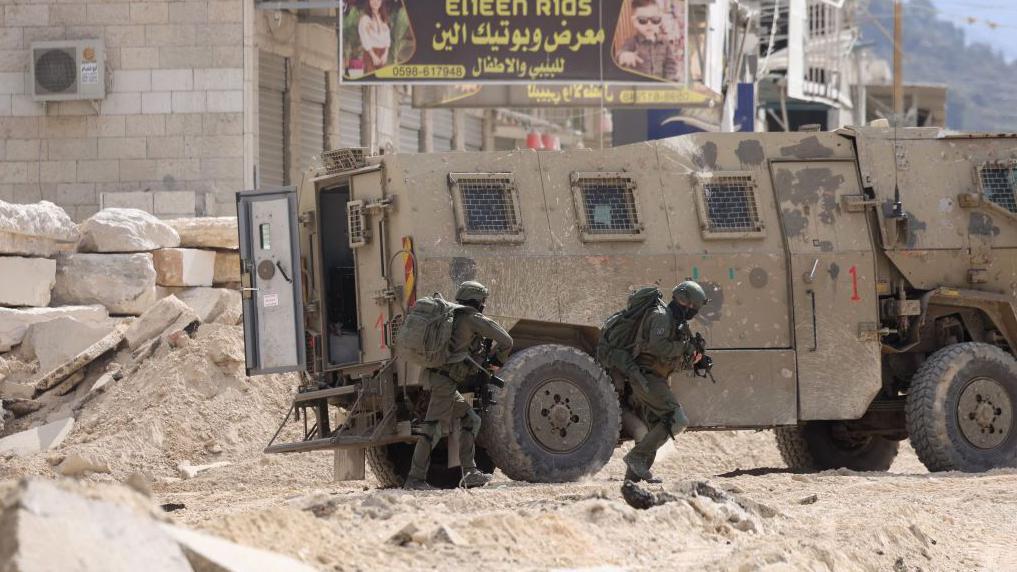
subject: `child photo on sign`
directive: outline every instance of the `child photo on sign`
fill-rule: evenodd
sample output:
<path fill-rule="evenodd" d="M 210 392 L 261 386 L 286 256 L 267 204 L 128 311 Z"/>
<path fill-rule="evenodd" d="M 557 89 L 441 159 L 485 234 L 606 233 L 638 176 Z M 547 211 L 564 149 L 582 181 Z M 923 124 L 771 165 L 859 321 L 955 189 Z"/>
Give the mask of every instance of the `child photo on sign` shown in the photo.
<path fill-rule="evenodd" d="M 685 2 L 678 0 L 626 0 L 622 6 L 614 41 L 614 58 L 617 65 L 637 74 L 669 82 L 684 82 L 684 68 Z"/>
<path fill-rule="evenodd" d="M 345 10 L 343 16 L 343 65 L 345 79 L 356 80 L 373 74 L 379 69 L 406 61 L 410 58 L 415 47 L 414 41 L 405 8 L 401 0 L 351 0 L 345 4 Z"/>

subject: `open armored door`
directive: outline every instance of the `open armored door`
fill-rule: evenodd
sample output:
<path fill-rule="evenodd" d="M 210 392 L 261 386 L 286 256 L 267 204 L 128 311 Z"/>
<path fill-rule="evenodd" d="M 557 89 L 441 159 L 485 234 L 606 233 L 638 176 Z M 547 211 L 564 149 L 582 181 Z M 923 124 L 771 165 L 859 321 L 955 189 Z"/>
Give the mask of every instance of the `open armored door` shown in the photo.
<path fill-rule="evenodd" d="M 237 193 L 237 206 L 241 265 L 242 299 L 247 375 L 288 372 L 302 370 L 305 366 L 305 351 L 302 291 L 299 268 L 299 244 L 297 232 L 297 196 L 293 187 L 269 191 L 250 191 Z"/>

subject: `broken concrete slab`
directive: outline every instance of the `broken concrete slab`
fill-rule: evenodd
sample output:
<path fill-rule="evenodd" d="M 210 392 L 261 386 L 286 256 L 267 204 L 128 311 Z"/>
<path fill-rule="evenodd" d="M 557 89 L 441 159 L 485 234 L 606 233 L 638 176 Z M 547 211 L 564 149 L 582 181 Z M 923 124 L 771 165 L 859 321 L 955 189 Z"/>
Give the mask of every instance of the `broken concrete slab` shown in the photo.
<path fill-rule="evenodd" d="M 213 277 L 213 284 L 231 284 L 240 282 L 240 260 L 239 253 L 235 251 L 220 251 L 215 251 L 215 259 Z"/>
<path fill-rule="evenodd" d="M 109 321 L 102 323 L 87 323 L 67 316 L 48 321 L 34 324 L 30 326 L 19 351 L 22 357 L 29 360 L 38 359 L 40 372 L 48 372 L 68 361 L 111 333 L 114 325 Z"/>
<path fill-rule="evenodd" d="M 0 453 L 8 453 L 20 456 L 29 455 L 51 449 L 60 445 L 73 428 L 74 422 L 73 418 L 68 417 L 45 425 L 10 435 L 0 439 Z"/>
<path fill-rule="evenodd" d="M 4 352 L 21 343 L 29 328 L 32 324 L 44 322 L 65 316 L 74 318 L 80 321 L 88 323 L 98 323 L 105 322 L 108 318 L 108 313 L 105 307 L 101 305 L 79 305 L 48 308 L 30 308 L 18 309 L 0 308 L 0 352 Z"/>
<path fill-rule="evenodd" d="M 98 212 L 80 225 L 81 236 L 80 249 L 83 252 L 115 253 L 120 252 L 146 252 L 163 248 L 180 246 L 180 237 L 173 228 L 147 212 L 138 209 L 122 208 L 108 208 Z"/>
<path fill-rule="evenodd" d="M 209 323 L 216 319 L 233 304 L 234 298 L 230 290 L 218 288 L 198 287 L 159 287 L 159 296 L 166 296 L 173 295 L 190 307 L 204 323 Z"/>
<path fill-rule="evenodd" d="M 228 325 L 238 325 L 242 323 L 242 297 L 239 291 L 231 289 L 227 289 L 228 295 L 228 303 L 226 308 L 222 314 L 213 321 Z"/>
<path fill-rule="evenodd" d="M 32 204 L 12 204 L 0 200 L 0 254 L 49 257 L 59 253 L 74 252 L 80 236 L 77 226 L 62 208 L 48 201 Z"/>
<path fill-rule="evenodd" d="M 82 476 L 88 473 L 110 473 L 109 463 L 104 459 L 96 455 L 86 453 L 72 452 L 65 457 L 57 467 L 57 471 L 60 475 L 74 477 Z"/>
<path fill-rule="evenodd" d="M 112 373 L 105 373 L 97 379 L 89 390 L 89 394 L 90 393 L 96 392 L 101 390 L 107 385 L 115 379 Z"/>
<path fill-rule="evenodd" d="M 39 410 L 43 407 L 42 403 L 30 398 L 29 399 L 19 398 L 5 398 L 3 400 L 3 407 L 12 413 L 15 418 L 19 418 Z M 34 395 L 34 386 L 33 393 Z"/>
<path fill-rule="evenodd" d="M 272 552 L 236 544 L 227 540 L 169 524 L 161 524 L 161 528 L 182 547 L 194 570 L 205 572 L 313 572 L 315 569 L 289 557 Z"/>
<path fill-rule="evenodd" d="M 0 282 L 0 305 L 13 306 L 47 307 L 50 301 L 51 291 L 55 283 L 56 262 L 50 259 L 0 256 L 0 277 L 4 277 Z"/>
<path fill-rule="evenodd" d="M 0 530 L 4 530 L 4 542 L 0 543 L 0 561 L 12 572 L 74 571 L 101 570 L 105 572 L 122 572 L 142 570 L 156 570 L 170 572 L 191 572 L 192 568 L 179 544 L 161 528 L 161 524 L 147 510 L 148 500 L 125 488 L 88 489 L 71 482 L 32 479 L 23 481 L 3 500 L 0 516 Z"/>
<path fill-rule="evenodd" d="M 56 386 L 83 367 L 107 352 L 116 348 L 124 338 L 125 327 L 118 325 L 111 333 L 82 352 L 69 361 L 42 376 L 36 383 L 37 394 L 50 389 Z"/>
<path fill-rule="evenodd" d="M 130 325 L 125 334 L 130 349 L 135 350 L 149 340 L 158 336 L 183 317 L 190 323 L 199 319 L 192 309 L 173 294 L 160 300 Z"/>
<path fill-rule="evenodd" d="M 111 314 L 140 315 L 157 301 L 155 284 L 156 276 L 151 253 L 132 254 L 79 254 L 62 256 L 57 259 L 56 285 L 53 291 L 53 301 L 57 304 L 103 304 Z"/>
<path fill-rule="evenodd" d="M 153 252 L 154 262 L 157 275 L 157 283 L 162 286 L 212 286 L 214 273 L 215 253 L 211 251 L 182 248 L 167 248 Z"/>
<path fill-rule="evenodd" d="M 17 383 L 12 381 L 5 381 L 0 384 L 0 398 L 7 399 L 32 399 L 34 396 L 34 385 L 21 383 Z"/>
<path fill-rule="evenodd" d="M 189 218 L 173 219 L 164 221 L 176 230 L 180 238 L 180 247 L 227 249 L 237 250 L 239 246 L 238 241 L 238 226 L 236 217 L 201 217 L 199 218 Z"/>

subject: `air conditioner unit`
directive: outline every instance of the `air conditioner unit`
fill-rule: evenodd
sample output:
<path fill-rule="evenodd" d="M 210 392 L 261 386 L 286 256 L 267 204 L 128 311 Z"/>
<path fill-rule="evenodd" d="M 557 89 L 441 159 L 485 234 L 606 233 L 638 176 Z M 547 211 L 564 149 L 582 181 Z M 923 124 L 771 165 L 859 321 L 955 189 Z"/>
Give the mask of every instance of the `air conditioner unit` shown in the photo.
<path fill-rule="evenodd" d="M 32 59 L 30 68 L 33 98 L 37 101 L 97 100 L 105 98 L 105 46 L 101 39 L 35 42 L 31 44 Z"/>

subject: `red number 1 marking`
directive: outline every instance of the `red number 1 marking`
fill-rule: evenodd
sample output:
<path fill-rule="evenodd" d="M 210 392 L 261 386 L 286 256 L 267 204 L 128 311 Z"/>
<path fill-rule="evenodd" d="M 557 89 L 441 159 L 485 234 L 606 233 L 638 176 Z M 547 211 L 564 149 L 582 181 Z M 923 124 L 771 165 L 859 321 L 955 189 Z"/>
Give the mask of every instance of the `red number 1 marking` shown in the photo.
<path fill-rule="evenodd" d="M 858 273 L 855 264 L 849 268 L 849 273 L 852 279 L 852 292 L 851 301 L 860 301 L 861 297 L 859 296 L 858 287 Z"/>

